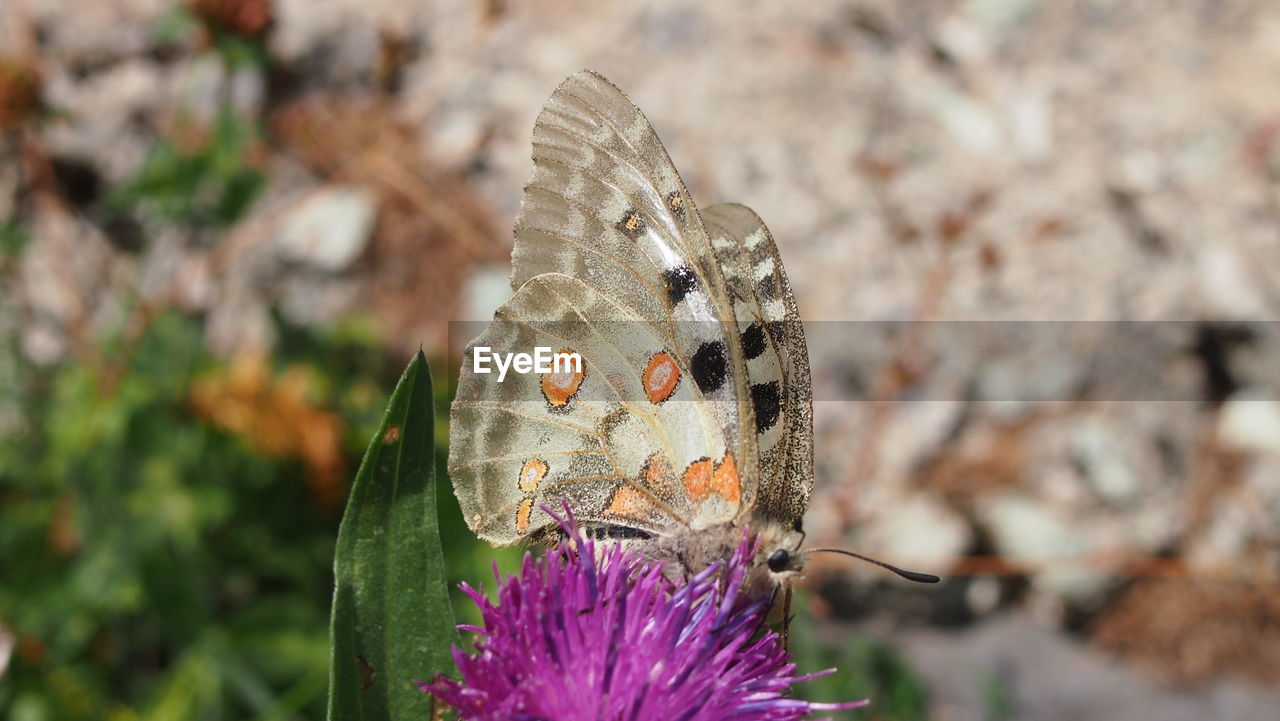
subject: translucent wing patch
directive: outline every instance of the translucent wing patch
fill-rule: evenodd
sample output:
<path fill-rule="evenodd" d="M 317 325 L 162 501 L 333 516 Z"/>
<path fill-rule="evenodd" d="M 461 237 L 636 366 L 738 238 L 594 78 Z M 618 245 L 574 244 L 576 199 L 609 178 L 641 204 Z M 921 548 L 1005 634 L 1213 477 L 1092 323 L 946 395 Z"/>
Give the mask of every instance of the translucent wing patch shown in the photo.
<path fill-rule="evenodd" d="M 811 385 L 806 345 L 798 309 L 774 241 L 761 219 L 745 205 L 719 204 L 703 210 L 704 221 L 722 269 L 740 333 L 737 340 L 745 360 L 756 433 L 760 483 L 753 512 L 760 517 L 789 521 L 802 517 L 808 504 L 813 482 L 813 449 Z"/>

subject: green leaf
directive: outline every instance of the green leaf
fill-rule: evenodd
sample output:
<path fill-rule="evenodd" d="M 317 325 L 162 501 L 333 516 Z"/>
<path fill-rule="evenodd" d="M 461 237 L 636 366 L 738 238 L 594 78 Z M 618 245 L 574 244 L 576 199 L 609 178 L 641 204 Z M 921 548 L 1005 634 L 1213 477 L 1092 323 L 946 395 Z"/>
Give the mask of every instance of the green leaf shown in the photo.
<path fill-rule="evenodd" d="M 428 364 L 420 351 L 406 370 L 393 393 L 386 416 L 365 455 L 352 488 L 338 537 L 335 562 L 336 585 L 332 619 L 332 661 L 328 719 L 332 721 L 403 721 L 433 718 L 432 698 L 415 687 L 413 680 L 426 680 L 453 668 L 450 647 L 458 638 L 447 589 L 436 512 L 432 392 Z"/>

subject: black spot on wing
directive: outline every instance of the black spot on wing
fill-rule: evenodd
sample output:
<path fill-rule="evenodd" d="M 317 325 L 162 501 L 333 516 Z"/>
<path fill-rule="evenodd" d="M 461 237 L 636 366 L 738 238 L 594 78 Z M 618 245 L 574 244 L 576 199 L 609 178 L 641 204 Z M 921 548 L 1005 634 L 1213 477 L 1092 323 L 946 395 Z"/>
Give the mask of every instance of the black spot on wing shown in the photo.
<path fill-rule="evenodd" d="M 742 346 L 746 359 L 750 360 L 760 356 L 767 348 L 767 340 L 765 336 L 764 330 L 760 323 L 753 321 L 741 335 Z"/>
<path fill-rule="evenodd" d="M 725 344 L 718 340 L 703 343 L 693 355 L 690 370 L 700 390 L 704 393 L 714 392 L 723 385 L 728 375 L 729 367 Z"/>
<path fill-rule="evenodd" d="M 772 427 L 777 421 L 781 407 L 780 385 L 777 380 L 762 384 L 754 384 L 751 388 L 753 405 L 755 413 L 757 432 L 761 433 Z"/>
<path fill-rule="evenodd" d="M 758 292 L 761 298 L 770 299 L 777 297 L 777 282 L 775 276 L 771 273 L 758 281 Z"/>
<path fill-rule="evenodd" d="M 696 274 L 689 266 L 684 265 L 664 271 L 664 279 L 669 300 L 673 306 L 681 301 L 691 292 L 697 289 L 698 285 Z"/>

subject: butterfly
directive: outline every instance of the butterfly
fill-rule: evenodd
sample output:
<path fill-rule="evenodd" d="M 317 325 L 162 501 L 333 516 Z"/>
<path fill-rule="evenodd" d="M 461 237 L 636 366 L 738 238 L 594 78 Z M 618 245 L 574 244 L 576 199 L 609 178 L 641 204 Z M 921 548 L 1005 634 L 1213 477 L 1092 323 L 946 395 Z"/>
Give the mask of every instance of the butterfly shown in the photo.
<path fill-rule="evenodd" d="M 620 89 L 595 72 L 583 71 L 561 83 L 533 125 L 533 176 L 525 188 L 515 230 L 511 299 L 497 310 L 491 323 L 466 349 L 452 411 L 448 468 L 463 513 L 472 531 L 496 546 L 527 540 L 555 542 L 560 526 L 547 511 L 567 504 L 585 534 L 592 538 L 631 545 L 686 577 L 733 553 L 748 526 L 761 542 L 752 569 L 753 586 L 785 589 L 803 566 L 802 521 L 813 487 L 813 444 L 810 370 L 801 318 L 773 237 L 757 214 L 738 203 L 697 208 L 648 120 Z M 538 347 L 566 355 L 564 364 L 499 377 L 484 361 L 503 354 L 530 353 Z"/>

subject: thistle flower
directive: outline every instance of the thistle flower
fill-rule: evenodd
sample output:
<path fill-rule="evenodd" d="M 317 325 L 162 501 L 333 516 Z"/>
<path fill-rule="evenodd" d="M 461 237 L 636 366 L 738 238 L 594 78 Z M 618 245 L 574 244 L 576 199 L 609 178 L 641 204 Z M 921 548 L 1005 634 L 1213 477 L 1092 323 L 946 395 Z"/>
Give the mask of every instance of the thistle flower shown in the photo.
<path fill-rule="evenodd" d="M 464 583 L 463 590 L 481 609 L 483 625 L 460 627 L 478 634 L 473 655 L 454 647 L 461 682 L 442 676 L 418 686 L 454 708 L 463 719 L 491 721 L 597 721 L 667 719 L 683 721 L 803 719 L 816 711 L 855 708 L 866 701 L 832 704 L 809 702 L 787 696 L 793 684 L 835 671 L 799 676 L 773 631 L 760 633 L 770 603 L 768 598 L 748 599 L 738 593 L 757 547 L 754 539 L 746 536 L 732 558 L 714 564 L 686 582 L 672 582 L 663 576 L 660 564 L 616 545 L 597 554 L 592 542 L 579 536 L 570 519 L 565 526 L 574 540 L 538 559 L 526 555 L 518 575 L 500 579 L 497 604 Z"/>

